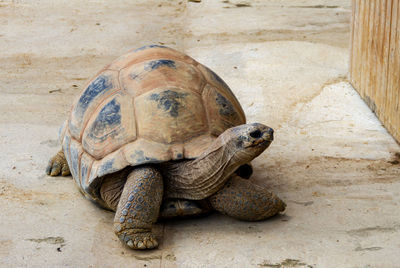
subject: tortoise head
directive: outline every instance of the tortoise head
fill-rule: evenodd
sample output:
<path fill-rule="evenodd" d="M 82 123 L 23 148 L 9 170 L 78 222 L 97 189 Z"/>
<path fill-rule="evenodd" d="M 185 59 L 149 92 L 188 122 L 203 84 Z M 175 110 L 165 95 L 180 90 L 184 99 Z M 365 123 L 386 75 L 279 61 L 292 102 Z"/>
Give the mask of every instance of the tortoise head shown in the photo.
<path fill-rule="evenodd" d="M 234 127 L 225 131 L 222 135 L 224 140 L 225 145 L 230 148 L 234 154 L 234 158 L 238 161 L 242 163 L 247 163 L 259 155 L 270 145 L 273 140 L 273 129 L 265 125 L 258 123 L 253 123 L 251 124 L 246 124 Z"/>

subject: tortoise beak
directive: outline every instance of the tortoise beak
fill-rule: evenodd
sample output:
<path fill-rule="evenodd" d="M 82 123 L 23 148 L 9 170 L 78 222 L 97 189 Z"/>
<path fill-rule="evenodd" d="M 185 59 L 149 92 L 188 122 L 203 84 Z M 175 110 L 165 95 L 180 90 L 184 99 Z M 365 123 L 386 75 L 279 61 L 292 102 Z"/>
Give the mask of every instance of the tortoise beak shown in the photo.
<path fill-rule="evenodd" d="M 265 132 L 264 130 L 263 136 L 266 140 L 273 141 L 274 137 L 274 130 L 272 128 L 268 128 Z"/>
<path fill-rule="evenodd" d="M 257 146 L 263 144 L 270 143 L 273 141 L 274 135 L 273 136 L 274 131 L 273 129 L 265 126 L 266 127 L 262 130 L 258 130 L 260 129 L 251 132 L 250 135 L 254 140 L 253 141 L 251 145 L 252 146 Z"/>

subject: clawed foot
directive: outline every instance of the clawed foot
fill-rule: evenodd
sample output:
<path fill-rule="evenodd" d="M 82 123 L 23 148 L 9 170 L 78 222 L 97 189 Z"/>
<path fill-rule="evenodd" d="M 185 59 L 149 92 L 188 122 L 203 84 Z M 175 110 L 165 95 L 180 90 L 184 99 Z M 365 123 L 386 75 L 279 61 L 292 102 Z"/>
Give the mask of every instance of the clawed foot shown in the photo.
<path fill-rule="evenodd" d="M 71 174 L 68 165 L 67 161 L 62 150 L 61 151 L 57 153 L 58 154 L 51 158 L 46 169 L 46 173 L 51 176 L 56 176 L 61 174 L 63 176 L 67 176 Z"/>
<path fill-rule="evenodd" d="M 116 231 L 117 236 L 118 236 L 122 243 L 126 244 L 129 247 L 133 249 L 140 249 L 140 250 L 157 248 L 158 246 L 158 242 L 154 234 L 149 231 L 150 232 L 141 232 L 137 230 L 133 229 L 127 229 L 125 230 L 120 232 Z"/>

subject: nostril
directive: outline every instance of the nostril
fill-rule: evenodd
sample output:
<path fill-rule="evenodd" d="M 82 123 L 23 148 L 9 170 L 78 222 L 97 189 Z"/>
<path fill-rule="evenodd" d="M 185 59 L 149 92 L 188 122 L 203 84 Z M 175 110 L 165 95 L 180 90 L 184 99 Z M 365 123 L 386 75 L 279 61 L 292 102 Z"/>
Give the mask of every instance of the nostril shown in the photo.
<path fill-rule="evenodd" d="M 262 132 L 260 130 L 257 130 L 250 132 L 250 136 L 253 138 L 260 138 L 262 136 Z"/>
<path fill-rule="evenodd" d="M 267 132 L 268 133 L 271 140 L 274 138 L 274 131 L 271 127 Z"/>

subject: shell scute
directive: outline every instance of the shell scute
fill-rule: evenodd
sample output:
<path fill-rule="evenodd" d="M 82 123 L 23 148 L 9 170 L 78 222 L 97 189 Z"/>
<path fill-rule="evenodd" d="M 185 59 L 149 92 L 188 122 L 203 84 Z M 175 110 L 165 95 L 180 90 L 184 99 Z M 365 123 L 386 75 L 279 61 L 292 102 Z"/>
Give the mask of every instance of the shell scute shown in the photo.
<path fill-rule="evenodd" d="M 131 95 L 136 97 L 156 88 L 165 87 L 177 87 L 186 88 L 194 91 L 200 94 L 205 84 L 204 78 L 199 70 L 194 66 L 180 61 L 165 59 L 159 59 L 161 60 L 145 61 L 130 66 L 122 70 L 121 69 L 120 77 L 124 90 Z"/>
<path fill-rule="evenodd" d="M 119 103 L 118 103 L 115 98 L 109 102 L 102 108 L 94 122 L 89 131 L 91 137 L 99 137 L 98 139 L 101 143 L 109 134 L 103 135 L 105 129 L 109 128 L 113 129 L 121 124 L 121 108 Z M 106 131 L 109 132 L 111 131 Z"/>
<path fill-rule="evenodd" d="M 207 67 L 203 65 L 199 64 L 198 68 L 204 76 L 208 82 L 210 84 L 216 88 L 219 92 L 224 93 L 225 96 L 233 105 L 242 119 L 245 119 L 244 112 L 238 100 L 229 87 L 222 78 L 213 71 Z"/>
<path fill-rule="evenodd" d="M 176 69 L 176 66 L 175 61 L 166 59 L 161 59 L 159 60 L 153 60 L 146 63 L 144 67 L 145 70 L 155 70 L 159 68 L 159 67 L 163 67 L 163 66 L 171 68 Z"/>
<path fill-rule="evenodd" d="M 166 112 L 171 116 L 176 118 L 179 114 L 179 110 L 180 106 L 184 105 L 183 102 L 184 102 L 184 98 L 186 98 L 189 93 L 183 92 L 179 92 L 171 90 L 168 89 L 159 93 L 152 93 L 149 97 L 150 100 L 157 102 L 157 108 L 162 110 Z"/>
<path fill-rule="evenodd" d="M 175 60 L 184 62 L 189 64 L 193 64 L 196 62 L 192 58 L 185 54 L 172 49 L 167 47 L 156 45 L 151 45 L 149 46 L 145 46 L 141 48 L 133 50 L 121 56 L 111 63 L 107 68 L 111 70 L 116 70 L 118 71 L 129 66 L 145 61 L 164 59 Z"/>
<path fill-rule="evenodd" d="M 133 52 L 136 52 L 152 48 L 167 48 L 166 46 L 154 44 L 150 44 L 152 45 L 146 45 L 133 50 Z"/>
<path fill-rule="evenodd" d="M 94 159 L 88 154 L 84 152 L 82 155 L 81 160 L 80 169 L 81 181 L 81 185 L 82 189 L 86 192 L 92 187 L 89 182 L 88 180 L 90 176 L 91 169 Z"/>
<path fill-rule="evenodd" d="M 77 184 L 77 185 L 81 187 L 80 160 L 83 151 L 81 146 L 80 143 L 73 139 L 71 139 L 70 144 L 69 152 L 70 162 L 68 162 L 71 173 Z"/>
<path fill-rule="evenodd" d="M 213 71 L 207 67 L 203 65 L 200 64 L 198 67 L 209 83 L 213 85 L 218 88 L 221 88 L 226 91 L 233 97 L 235 97 L 233 93 L 229 87 L 223 79 Z"/>
<path fill-rule="evenodd" d="M 135 111 L 137 118 L 138 135 L 142 138 L 161 143 L 168 144 L 189 140 L 208 131 L 208 124 L 201 98 L 202 97 L 188 90 L 184 90 L 177 88 L 161 88 L 149 92 L 140 96 L 135 99 Z M 151 120 L 148 119 L 151 115 Z"/>
<path fill-rule="evenodd" d="M 86 152 L 90 153 L 94 157 L 98 160 L 107 154 L 117 149 L 123 145 L 136 139 L 136 135 L 135 118 L 133 104 L 130 96 L 122 92 L 119 92 L 104 101 L 93 114 L 88 123 L 83 135 L 82 144 Z"/>
<path fill-rule="evenodd" d="M 69 123 L 69 129 L 72 135 L 75 139 L 80 140 L 83 129 L 88 118 L 91 114 L 102 101 L 105 97 L 119 89 L 119 84 L 116 80 L 117 76 L 115 72 L 111 71 L 105 71 L 91 81 L 87 87 L 75 103 L 71 112 Z"/>
<path fill-rule="evenodd" d="M 230 99 L 228 93 L 219 91 L 216 88 L 208 84 L 203 91 L 203 102 L 207 104 L 207 114 L 210 126 L 211 135 L 218 136 L 227 129 L 245 123 L 245 118 L 241 111 L 240 106 L 238 107 L 235 102 Z"/>

